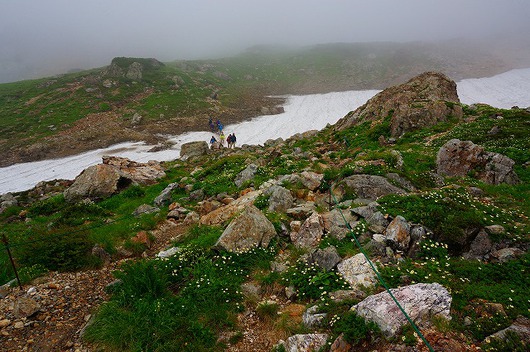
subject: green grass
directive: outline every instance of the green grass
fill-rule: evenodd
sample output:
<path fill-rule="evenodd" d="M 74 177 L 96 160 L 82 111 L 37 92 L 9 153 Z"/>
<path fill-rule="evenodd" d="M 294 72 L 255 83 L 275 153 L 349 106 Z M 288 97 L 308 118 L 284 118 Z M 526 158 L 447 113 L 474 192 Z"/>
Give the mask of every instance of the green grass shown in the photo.
<path fill-rule="evenodd" d="M 155 260 L 135 262 L 124 266 L 116 275 L 122 282 L 112 289 L 112 297 L 110 302 L 104 304 L 97 314 L 95 322 L 87 330 L 85 338 L 90 341 L 97 342 L 111 349 L 127 351 L 137 350 L 154 351 L 174 350 L 189 351 L 210 351 L 223 350 L 224 346 L 216 341 L 218 336 L 223 330 L 232 330 L 236 328 L 236 314 L 242 310 L 242 295 L 239 288 L 253 268 L 272 258 L 272 252 L 260 249 L 238 254 L 226 253 L 217 254 L 207 249 L 193 246 L 184 246 L 177 255 L 166 260 Z"/>

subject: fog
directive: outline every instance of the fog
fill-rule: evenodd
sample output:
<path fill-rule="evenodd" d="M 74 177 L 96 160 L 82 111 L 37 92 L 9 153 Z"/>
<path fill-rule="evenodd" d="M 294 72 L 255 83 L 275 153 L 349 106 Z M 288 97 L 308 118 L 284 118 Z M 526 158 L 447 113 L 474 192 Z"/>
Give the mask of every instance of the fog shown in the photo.
<path fill-rule="evenodd" d="M 106 66 L 114 56 L 154 57 L 162 61 L 182 59 L 213 58 L 235 54 L 251 46 L 267 44 L 300 46 L 323 43 L 343 42 L 394 41 L 429 41 L 456 38 L 504 38 L 521 35 L 530 36 L 530 0 L 334 0 L 277 0 L 261 1 L 239 0 L 89 0 L 0 0 L 0 83 L 67 72 L 72 69 L 83 69 Z"/>

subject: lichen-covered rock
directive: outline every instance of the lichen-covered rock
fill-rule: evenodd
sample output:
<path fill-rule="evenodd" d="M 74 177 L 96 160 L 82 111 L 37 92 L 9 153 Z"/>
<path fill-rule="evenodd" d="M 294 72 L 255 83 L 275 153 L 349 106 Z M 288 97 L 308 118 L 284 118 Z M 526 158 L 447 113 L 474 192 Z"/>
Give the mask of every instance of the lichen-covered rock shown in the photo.
<path fill-rule="evenodd" d="M 393 295 L 414 322 L 420 326 L 436 316 L 451 320 L 450 309 L 452 298 L 448 291 L 438 283 L 428 284 L 421 283 L 390 290 Z M 395 336 L 408 321 L 387 292 L 386 291 L 375 295 L 370 296 L 352 308 L 356 310 L 358 315 L 369 321 L 375 322 L 379 327 L 384 335 L 388 338 Z"/>
<path fill-rule="evenodd" d="M 367 286 L 365 287 L 373 286 L 376 282 L 376 277 L 374 272 L 371 267 L 362 253 L 358 254 L 342 261 L 337 265 L 337 269 L 346 282 L 348 282 L 352 288 L 356 288 L 359 286 Z"/>
<path fill-rule="evenodd" d="M 292 336 L 288 338 L 284 345 L 286 352 L 312 352 L 319 351 L 323 347 L 324 347 L 328 338 L 328 334 L 298 334 Z"/>
<path fill-rule="evenodd" d="M 309 261 L 316 264 L 320 267 L 328 271 L 334 268 L 341 260 L 341 258 L 337 251 L 337 250 L 334 246 L 330 246 L 323 249 L 318 249 L 310 255 Z"/>

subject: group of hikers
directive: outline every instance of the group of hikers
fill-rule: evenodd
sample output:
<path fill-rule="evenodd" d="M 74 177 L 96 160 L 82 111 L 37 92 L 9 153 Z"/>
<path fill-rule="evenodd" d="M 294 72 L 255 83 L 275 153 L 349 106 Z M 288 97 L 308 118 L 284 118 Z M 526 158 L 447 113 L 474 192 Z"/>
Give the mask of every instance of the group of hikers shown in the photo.
<path fill-rule="evenodd" d="M 218 118 L 215 125 L 213 122 L 213 120 L 210 116 L 209 122 L 209 126 L 212 132 L 212 133 L 219 132 L 219 142 L 213 134 L 210 140 L 210 149 L 217 149 L 221 148 L 225 146 L 225 140 L 226 140 L 228 148 L 234 148 L 237 140 L 235 133 L 228 134 L 228 137 L 225 136 L 223 130 L 223 125 Z"/>

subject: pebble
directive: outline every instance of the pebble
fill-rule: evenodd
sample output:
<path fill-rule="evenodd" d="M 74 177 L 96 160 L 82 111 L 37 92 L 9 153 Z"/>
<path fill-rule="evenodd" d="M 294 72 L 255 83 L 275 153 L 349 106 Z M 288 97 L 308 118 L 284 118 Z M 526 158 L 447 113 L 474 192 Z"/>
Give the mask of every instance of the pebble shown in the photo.
<path fill-rule="evenodd" d="M 24 328 L 24 323 L 21 321 L 17 321 L 16 323 L 15 321 L 14 328 L 16 329 L 20 329 Z"/>
<path fill-rule="evenodd" d="M 12 323 L 11 322 L 9 319 L 2 319 L 4 320 L 0 320 L 0 329 L 8 326 Z"/>

